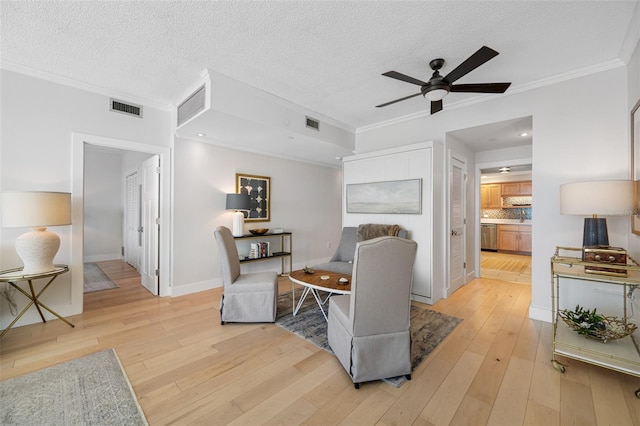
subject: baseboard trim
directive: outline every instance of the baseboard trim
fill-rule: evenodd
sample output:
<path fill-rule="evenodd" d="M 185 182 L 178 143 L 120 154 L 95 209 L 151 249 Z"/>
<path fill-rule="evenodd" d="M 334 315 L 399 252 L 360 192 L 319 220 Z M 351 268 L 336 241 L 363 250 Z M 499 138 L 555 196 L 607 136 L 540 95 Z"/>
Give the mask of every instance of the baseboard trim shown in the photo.
<path fill-rule="evenodd" d="M 217 279 L 206 280 L 194 283 L 190 283 L 182 285 L 175 285 L 171 287 L 171 297 L 176 297 L 190 294 L 213 289 L 218 288 L 223 286 L 222 278 L 215 278 Z"/>
<path fill-rule="evenodd" d="M 550 323 L 552 318 L 552 314 L 551 310 L 544 308 L 536 307 L 530 304 L 529 311 L 529 318 L 532 319 Z"/>

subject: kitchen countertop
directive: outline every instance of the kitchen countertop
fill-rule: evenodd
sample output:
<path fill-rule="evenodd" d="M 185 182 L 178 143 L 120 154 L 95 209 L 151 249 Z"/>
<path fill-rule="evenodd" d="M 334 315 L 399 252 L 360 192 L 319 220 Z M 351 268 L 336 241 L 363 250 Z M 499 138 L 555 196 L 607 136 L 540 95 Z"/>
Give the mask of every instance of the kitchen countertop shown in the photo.
<path fill-rule="evenodd" d="M 506 224 L 527 225 L 532 225 L 532 220 L 526 220 L 522 222 L 521 223 L 519 219 L 497 219 L 481 218 L 481 224 L 483 223 L 498 224 Z"/>

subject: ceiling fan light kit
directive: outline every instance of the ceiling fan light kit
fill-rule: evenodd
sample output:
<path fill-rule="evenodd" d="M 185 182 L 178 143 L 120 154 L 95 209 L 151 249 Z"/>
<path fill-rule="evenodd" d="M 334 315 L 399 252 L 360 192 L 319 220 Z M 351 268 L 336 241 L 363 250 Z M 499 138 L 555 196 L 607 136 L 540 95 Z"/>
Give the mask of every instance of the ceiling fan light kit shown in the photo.
<path fill-rule="evenodd" d="M 467 93 L 503 93 L 507 90 L 511 83 L 494 83 L 466 84 L 452 85 L 455 81 L 482 65 L 499 54 L 498 52 L 486 46 L 483 46 L 443 78 L 439 72 L 445 61 L 440 58 L 431 60 L 429 63 L 430 68 L 434 71 L 428 82 L 425 82 L 395 71 L 389 71 L 382 74 L 382 75 L 402 81 L 421 86 L 420 93 L 411 95 L 382 104 L 375 107 L 383 107 L 408 99 L 415 97 L 421 94 L 431 102 L 431 115 L 443 109 L 442 99 L 450 92 Z"/>

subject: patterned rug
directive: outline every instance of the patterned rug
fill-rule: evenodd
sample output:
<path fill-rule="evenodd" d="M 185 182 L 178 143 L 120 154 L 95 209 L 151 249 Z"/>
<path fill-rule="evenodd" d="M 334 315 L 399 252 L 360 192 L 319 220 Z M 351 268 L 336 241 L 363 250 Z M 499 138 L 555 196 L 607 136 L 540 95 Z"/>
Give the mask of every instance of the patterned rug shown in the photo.
<path fill-rule="evenodd" d="M 410 328 L 412 339 L 411 357 L 412 361 L 412 369 L 416 368 L 455 328 L 462 320 L 458 318 L 427 309 L 423 309 L 412 305 L 411 310 Z M 292 316 L 292 293 L 288 292 L 279 295 L 276 324 L 291 332 L 300 336 L 327 351 L 331 352 L 327 339 L 327 324 L 312 295 L 308 295 L 302 307 L 296 316 Z M 397 387 L 401 385 L 407 379 L 403 376 L 385 379 L 385 381 Z M 296 290 L 295 296 L 297 301 L 301 294 L 301 290 Z"/>
<path fill-rule="evenodd" d="M 119 288 L 99 267 L 96 263 L 84 263 L 84 293 L 88 293 L 106 290 L 115 288 Z"/>
<path fill-rule="evenodd" d="M 0 382 L 0 424 L 5 425 L 148 425 L 124 371 L 114 350 L 110 349 Z"/>

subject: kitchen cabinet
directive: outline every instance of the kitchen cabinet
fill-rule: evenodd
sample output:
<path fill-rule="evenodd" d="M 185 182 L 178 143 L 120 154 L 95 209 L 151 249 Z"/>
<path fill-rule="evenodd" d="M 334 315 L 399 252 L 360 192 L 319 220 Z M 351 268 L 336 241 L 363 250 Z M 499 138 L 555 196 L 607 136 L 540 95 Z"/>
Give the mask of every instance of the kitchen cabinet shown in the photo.
<path fill-rule="evenodd" d="M 531 225 L 499 224 L 498 227 L 498 241 L 497 250 L 502 251 L 518 252 L 527 253 L 531 253 L 532 242 L 531 241 Z"/>
<path fill-rule="evenodd" d="M 501 197 L 518 196 L 528 196 L 532 195 L 532 181 L 523 181 L 521 182 L 510 182 L 501 184 Z"/>
<path fill-rule="evenodd" d="M 481 207 L 484 209 L 501 208 L 501 199 L 502 195 L 501 190 L 501 184 L 482 184 L 481 187 Z"/>

